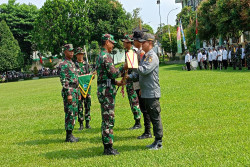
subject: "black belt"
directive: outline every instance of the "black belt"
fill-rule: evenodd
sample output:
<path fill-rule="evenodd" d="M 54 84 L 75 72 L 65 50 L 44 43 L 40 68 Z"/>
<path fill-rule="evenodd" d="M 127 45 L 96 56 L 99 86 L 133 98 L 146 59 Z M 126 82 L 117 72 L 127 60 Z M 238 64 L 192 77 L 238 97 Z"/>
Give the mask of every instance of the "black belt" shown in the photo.
<path fill-rule="evenodd" d="M 77 84 L 69 84 L 69 87 L 76 88 L 78 88 L 79 85 Z"/>
<path fill-rule="evenodd" d="M 100 84 L 107 84 L 107 80 L 100 80 L 102 81 L 97 81 L 98 86 Z M 111 84 L 115 85 L 115 79 L 111 79 Z"/>

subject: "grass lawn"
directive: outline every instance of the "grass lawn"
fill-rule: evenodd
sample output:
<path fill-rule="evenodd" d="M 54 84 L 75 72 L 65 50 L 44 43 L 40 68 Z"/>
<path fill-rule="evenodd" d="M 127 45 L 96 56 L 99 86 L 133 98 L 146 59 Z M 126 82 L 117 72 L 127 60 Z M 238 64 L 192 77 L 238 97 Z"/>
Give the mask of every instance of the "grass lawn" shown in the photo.
<path fill-rule="evenodd" d="M 226 71 L 182 71 L 180 65 L 160 66 L 160 80 L 162 96 L 160 100 L 161 104 L 164 133 L 162 150 L 154 151 L 147 150 L 145 146 L 152 143 L 154 139 L 139 140 L 135 138 L 142 134 L 144 129 L 134 130 L 128 130 L 134 123 L 133 116 L 129 106 L 127 97 L 123 98 L 120 92 L 116 98 L 116 119 L 114 131 L 115 140 L 114 146 L 121 154 L 117 156 L 102 156 L 103 148 L 100 131 L 101 121 L 100 107 L 96 95 L 96 79 L 93 84 L 92 91 L 91 123 L 92 129 L 88 130 L 78 131 L 80 124 L 76 123 L 74 135 L 80 138 L 80 143 L 65 143 L 64 116 L 60 82 L 58 78 L 34 80 L 0 84 L 0 166 L 132 166 L 228 166 L 250 166 L 250 151 L 249 147 L 250 135 L 250 71 L 234 71 L 230 68 Z"/>

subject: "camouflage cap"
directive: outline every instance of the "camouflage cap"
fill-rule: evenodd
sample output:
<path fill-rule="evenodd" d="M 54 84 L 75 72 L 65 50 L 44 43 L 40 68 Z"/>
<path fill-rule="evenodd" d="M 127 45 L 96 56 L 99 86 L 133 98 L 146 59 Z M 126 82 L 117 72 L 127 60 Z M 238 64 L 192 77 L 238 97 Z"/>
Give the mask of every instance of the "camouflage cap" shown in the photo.
<path fill-rule="evenodd" d="M 155 39 L 154 35 L 153 35 L 149 33 L 144 33 L 143 37 L 139 40 L 139 42 L 152 41 L 156 40 Z"/>
<path fill-rule="evenodd" d="M 133 42 L 133 38 L 132 40 L 133 37 L 130 35 L 126 35 L 125 34 L 124 39 L 121 40 L 124 42 Z"/>
<path fill-rule="evenodd" d="M 105 41 L 108 40 L 113 43 L 118 43 L 114 40 L 114 36 L 110 34 L 103 34 L 101 39 L 103 40 L 101 41 Z"/>
<path fill-rule="evenodd" d="M 78 47 L 75 52 L 76 52 L 75 55 L 80 54 L 85 54 L 85 53 L 81 47 Z"/>
<path fill-rule="evenodd" d="M 74 49 L 72 44 L 65 44 L 63 47 L 63 51 L 67 50 L 71 51 L 75 50 Z"/>

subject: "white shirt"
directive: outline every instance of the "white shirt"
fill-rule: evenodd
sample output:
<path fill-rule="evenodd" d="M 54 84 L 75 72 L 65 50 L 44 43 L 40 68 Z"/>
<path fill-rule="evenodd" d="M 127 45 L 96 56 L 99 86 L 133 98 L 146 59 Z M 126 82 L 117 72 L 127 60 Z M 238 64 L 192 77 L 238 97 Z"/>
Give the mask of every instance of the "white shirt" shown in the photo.
<path fill-rule="evenodd" d="M 185 63 L 192 61 L 191 60 L 190 54 L 187 54 L 185 57 Z"/>
<path fill-rule="evenodd" d="M 203 54 L 202 57 L 203 61 L 206 61 L 207 59 L 207 58 L 206 54 Z"/>
<path fill-rule="evenodd" d="M 242 48 L 242 52 L 241 59 L 244 59 L 245 55 L 244 50 L 244 48 Z"/>
<path fill-rule="evenodd" d="M 213 60 L 213 52 L 211 51 L 210 50 L 208 58 L 210 62 L 211 61 Z"/>
<path fill-rule="evenodd" d="M 232 60 L 231 59 L 231 49 L 228 54 L 228 59 Z"/>
<path fill-rule="evenodd" d="M 214 49 L 213 54 L 212 60 L 216 60 L 217 58 L 217 51 L 215 50 Z"/>
<path fill-rule="evenodd" d="M 200 53 L 198 53 L 198 58 L 197 59 L 199 63 L 202 57 L 202 54 Z"/>
<path fill-rule="evenodd" d="M 222 50 L 219 50 L 217 54 L 218 58 L 218 61 L 222 61 Z"/>
<path fill-rule="evenodd" d="M 223 50 L 223 60 L 227 60 L 227 50 Z"/>

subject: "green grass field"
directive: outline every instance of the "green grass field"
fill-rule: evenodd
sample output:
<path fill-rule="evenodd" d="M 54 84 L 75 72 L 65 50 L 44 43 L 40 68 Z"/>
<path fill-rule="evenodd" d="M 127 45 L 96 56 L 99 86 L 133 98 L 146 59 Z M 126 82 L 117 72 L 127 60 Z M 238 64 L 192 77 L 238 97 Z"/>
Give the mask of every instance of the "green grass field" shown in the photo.
<path fill-rule="evenodd" d="M 161 104 L 164 133 L 162 150 L 154 151 L 147 150 L 145 146 L 152 143 L 154 139 L 139 140 L 135 138 L 143 133 L 143 128 L 135 131 L 128 130 L 134 123 L 133 116 L 129 106 L 127 97 L 123 98 L 119 92 L 116 99 L 116 119 L 114 131 L 115 139 L 114 147 L 121 153 L 117 156 L 102 156 L 103 150 L 100 131 L 101 119 L 100 107 L 96 95 L 96 79 L 93 85 L 92 92 L 91 123 L 92 129 L 88 130 L 78 131 L 79 126 L 78 122 L 75 127 L 74 136 L 81 138 L 79 143 L 65 143 L 64 116 L 61 88 L 59 78 L 43 79 L 0 84 L 0 166 L 7 166 L 128 166 L 223 166 L 250 166 L 249 146 L 250 136 L 250 71 L 233 71 L 230 67 L 229 71 L 182 71 L 180 65 L 169 65 L 160 67 L 160 80 L 162 96 L 160 100 Z"/>

